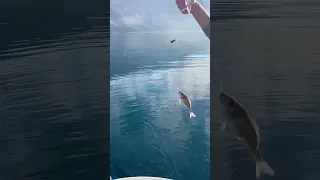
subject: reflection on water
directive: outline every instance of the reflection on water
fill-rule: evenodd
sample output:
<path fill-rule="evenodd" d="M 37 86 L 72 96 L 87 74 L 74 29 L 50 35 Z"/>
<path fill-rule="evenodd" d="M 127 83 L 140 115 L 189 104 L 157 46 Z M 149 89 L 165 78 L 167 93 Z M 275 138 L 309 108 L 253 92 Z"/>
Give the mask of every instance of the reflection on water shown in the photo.
<path fill-rule="evenodd" d="M 210 152 L 209 145 L 210 131 L 209 126 L 210 104 L 209 100 L 210 90 L 210 66 L 208 46 L 201 51 L 195 51 L 190 44 L 182 43 L 186 47 L 182 47 L 179 43 L 171 45 L 170 40 L 159 41 L 164 38 L 157 39 L 156 43 L 151 43 L 154 47 L 142 44 L 138 47 L 128 45 L 126 41 L 140 37 L 146 39 L 155 35 L 137 34 L 129 38 L 122 44 L 111 44 L 111 52 L 123 51 L 123 55 L 112 53 L 111 64 L 113 75 L 110 82 L 111 144 L 111 175 L 115 177 L 138 176 L 154 176 L 185 180 L 192 179 L 210 179 L 210 172 Z M 191 98 L 194 112 L 198 117 L 190 120 L 188 110 L 178 102 L 178 93 L 180 89 Z M 136 66 L 135 70 L 125 72 L 118 65 L 119 61 L 125 61 L 132 66 Z M 133 49 L 140 52 L 133 55 L 129 52 Z M 151 61 L 145 66 L 146 61 Z M 124 56 L 128 54 L 129 58 Z"/>
<path fill-rule="evenodd" d="M 239 100 L 256 119 L 261 129 L 261 152 L 264 159 L 277 171 L 275 177 L 264 177 L 263 179 L 276 179 L 312 180 L 319 179 L 320 175 L 318 168 L 320 164 L 319 156 L 320 152 L 319 135 L 318 131 L 320 127 L 317 122 L 320 117 L 318 111 L 320 104 L 320 88 L 319 38 L 318 34 L 320 25 L 320 2 L 312 1 L 238 1 L 224 2 L 215 0 L 212 5 L 214 14 L 213 38 L 214 42 L 213 57 L 216 63 L 212 72 L 214 73 L 212 83 L 219 88 L 219 80 L 222 79 L 224 90 L 236 96 Z M 254 179 L 255 174 L 254 163 L 244 146 L 229 133 L 222 133 L 217 130 L 220 122 L 219 108 L 215 108 L 216 115 L 212 137 L 215 143 L 211 144 L 215 153 L 211 154 L 213 166 L 212 175 L 219 179 Z"/>
<path fill-rule="evenodd" d="M 84 19 L 75 24 L 71 17 L 65 17 L 64 21 L 55 19 L 56 23 L 52 23 L 50 26 L 62 27 L 64 22 L 69 24 L 63 28 L 47 29 L 42 29 L 43 24 L 36 20 L 24 22 L 31 17 L 27 15 L 21 17 L 20 21 L 13 16 L 7 19 L 7 24 L 0 24 L 1 34 L 7 37 L 1 38 L 0 49 L 0 162 L 1 179 L 30 179 L 34 180 L 43 179 L 63 180 L 68 179 L 104 179 L 108 178 L 108 170 L 105 169 L 108 163 L 108 146 L 106 126 L 108 117 L 106 103 L 108 102 L 107 87 L 105 82 L 107 78 L 107 56 L 108 42 L 106 28 L 106 23 L 98 19 L 92 20 Z M 1 11 L 1 19 L 7 16 L 6 11 Z M 34 22 L 40 23 L 37 27 L 32 26 Z M 44 16 L 54 15 L 47 12 Z M 29 10 L 25 5 L 24 12 Z M 41 13 L 37 16 L 42 17 Z"/>

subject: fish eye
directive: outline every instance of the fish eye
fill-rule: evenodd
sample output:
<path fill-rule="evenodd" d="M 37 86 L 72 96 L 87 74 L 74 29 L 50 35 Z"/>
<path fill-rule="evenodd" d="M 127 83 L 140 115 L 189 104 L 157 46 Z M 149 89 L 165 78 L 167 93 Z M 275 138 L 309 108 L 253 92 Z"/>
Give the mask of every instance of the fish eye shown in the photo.
<path fill-rule="evenodd" d="M 223 97 L 226 97 L 226 94 L 222 92 L 219 94 Z"/>
<path fill-rule="evenodd" d="M 232 100 L 230 100 L 228 104 L 228 106 L 233 108 L 234 106 L 234 101 Z"/>

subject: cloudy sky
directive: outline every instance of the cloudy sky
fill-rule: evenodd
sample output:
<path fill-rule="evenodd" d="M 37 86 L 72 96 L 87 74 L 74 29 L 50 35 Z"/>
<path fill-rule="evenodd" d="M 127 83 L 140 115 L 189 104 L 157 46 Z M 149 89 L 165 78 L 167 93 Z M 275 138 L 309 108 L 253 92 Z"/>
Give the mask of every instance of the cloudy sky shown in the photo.
<path fill-rule="evenodd" d="M 120 27 L 127 26 L 134 29 L 145 30 L 147 31 L 152 29 L 153 30 L 157 29 L 160 30 L 176 31 L 187 30 L 198 30 L 199 26 L 198 25 L 191 15 L 184 15 L 180 13 L 175 3 L 175 0 L 137 0 L 133 1 L 123 0 L 111 0 L 110 4 L 111 6 L 111 12 L 110 16 L 111 18 L 110 22 L 111 26 L 116 26 Z M 209 11 L 210 0 L 202 0 L 201 2 L 205 7 Z"/>

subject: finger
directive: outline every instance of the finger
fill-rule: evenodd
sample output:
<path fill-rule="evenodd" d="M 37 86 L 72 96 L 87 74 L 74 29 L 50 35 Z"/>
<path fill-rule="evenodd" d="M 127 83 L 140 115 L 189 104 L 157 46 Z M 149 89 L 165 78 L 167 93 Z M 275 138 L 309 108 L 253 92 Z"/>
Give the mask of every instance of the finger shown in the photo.
<path fill-rule="evenodd" d="M 186 7 L 185 2 L 185 0 L 176 0 L 176 3 L 178 7 L 180 10 L 181 12 L 182 10 L 182 9 Z"/>
<path fill-rule="evenodd" d="M 176 0 L 175 2 L 178 6 L 178 7 L 182 5 L 183 4 L 181 0 Z"/>

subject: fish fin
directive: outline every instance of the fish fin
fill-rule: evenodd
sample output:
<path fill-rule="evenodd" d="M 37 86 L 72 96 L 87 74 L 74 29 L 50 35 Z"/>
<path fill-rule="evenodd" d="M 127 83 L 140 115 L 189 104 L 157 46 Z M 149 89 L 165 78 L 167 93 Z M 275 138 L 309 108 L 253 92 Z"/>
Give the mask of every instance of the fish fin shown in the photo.
<path fill-rule="evenodd" d="M 255 119 L 251 117 L 249 117 L 249 119 L 252 124 L 257 135 L 259 140 L 260 140 L 260 132 L 259 127 Z"/>
<path fill-rule="evenodd" d="M 179 104 L 181 104 L 181 100 L 179 100 Z"/>
<path fill-rule="evenodd" d="M 220 131 L 225 131 L 227 128 L 227 121 L 223 121 L 221 125 L 220 126 Z"/>
<path fill-rule="evenodd" d="M 237 136 L 237 140 L 243 140 L 238 136 Z"/>
<path fill-rule="evenodd" d="M 197 116 L 192 112 L 190 112 L 190 118 L 195 117 Z"/>
<path fill-rule="evenodd" d="M 274 176 L 275 172 L 274 171 L 265 161 L 261 160 L 262 161 L 256 162 L 256 176 L 258 180 L 261 174 L 265 174 L 270 176 Z"/>

